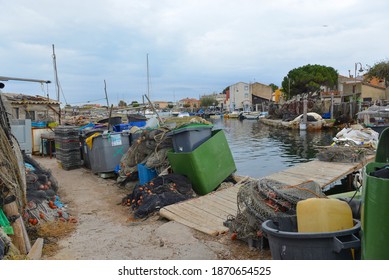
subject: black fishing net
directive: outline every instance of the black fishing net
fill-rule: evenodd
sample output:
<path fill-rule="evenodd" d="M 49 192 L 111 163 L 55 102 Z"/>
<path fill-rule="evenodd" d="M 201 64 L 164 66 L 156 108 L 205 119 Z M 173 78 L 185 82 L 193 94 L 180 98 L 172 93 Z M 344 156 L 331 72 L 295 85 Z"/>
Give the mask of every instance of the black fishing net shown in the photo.
<path fill-rule="evenodd" d="M 27 195 L 27 201 L 36 200 L 41 201 L 45 199 L 50 199 L 57 193 L 58 189 L 58 185 L 57 181 L 51 173 L 51 171 L 43 168 L 30 156 L 24 155 L 23 159 L 26 165 L 26 173 Z"/>
<path fill-rule="evenodd" d="M 58 188 L 58 182 L 52 174 L 51 171 L 44 168 L 30 156 L 24 155 L 24 159 L 26 171 L 27 201 L 28 201 L 23 213 L 23 218 L 28 226 L 28 230 L 31 230 L 31 226 L 45 222 L 58 220 L 67 221 L 71 218 L 65 209 L 57 194 Z"/>
<path fill-rule="evenodd" d="M 291 186 L 273 180 L 265 179 L 260 180 L 251 180 L 244 184 L 240 189 L 237 196 L 238 210 L 236 216 L 229 216 L 224 224 L 229 228 L 230 232 L 236 234 L 237 238 L 256 245 L 257 248 L 262 249 L 265 243 L 261 225 L 265 221 L 269 219 L 276 221 L 286 220 L 288 217 L 292 217 L 296 215 L 296 206 L 298 201 L 313 197 L 325 197 L 320 187 L 317 183 L 310 181 L 299 185 Z"/>
<path fill-rule="evenodd" d="M 190 182 L 188 178 L 182 175 L 176 174 L 167 174 L 169 175 L 158 176 L 148 183 L 134 188 L 133 192 L 122 199 L 122 204 L 125 205 L 131 206 L 135 218 L 145 218 L 150 214 L 162 208 L 162 207 L 186 200 L 195 196 Z"/>

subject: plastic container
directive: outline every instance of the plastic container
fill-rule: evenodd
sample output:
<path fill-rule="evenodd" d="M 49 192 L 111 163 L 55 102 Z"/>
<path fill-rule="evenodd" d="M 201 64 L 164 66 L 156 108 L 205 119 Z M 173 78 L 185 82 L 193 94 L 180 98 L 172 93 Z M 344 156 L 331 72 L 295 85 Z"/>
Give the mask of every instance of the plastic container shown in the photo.
<path fill-rule="evenodd" d="M 236 171 L 235 163 L 223 130 L 212 131 L 212 137 L 199 146 L 192 152 L 181 152 L 177 153 L 172 151 L 168 152 L 168 159 L 171 165 L 173 172 L 179 174 L 187 176 L 191 182 L 193 190 L 200 195 L 206 194 L 214 190 L 229 176 Z"/>
<path fill-rule="evenodd" d="M 113 126 L 117 125 L 122 123 L 122 117 L 120 116 L 114 116 L 116 117 L 107 118 L 99 120 L 97 123 L 101 124 L 106 123 L 108 123 Z"/>
<path fill-rule="evenodd" d="M 45 122 L 33 122 L 31 123 L 32 127 L 36 127 L 40 128 L 47 127 L 47 123 Z"/>
<path fill-rule="evenodd" d="M 2 209 L 0 207 L 0 226 L 7 235 L 13 235 L 14 233 L 13 227 L 10 224 L 10 223 L 7 218 Z"/>
<path fill-rule="evenodd" d="M 184 152 L 191 152 L 203 143 L 209 139 L 212 135 L 212 125 L 200 124 L 191 124 L 186 126 L 175 129 L 166 134 L 168 136 L 172 136 L 173 146 L 175 153 Z"/>
<path fill-rule="evenodd" d="M 58 126 L 54 128 L 54 132 L 56 137 L 61 137 L 65 139 L 70 139 L 73 137 L 78 137 L 79 135 L 79 127 L 75 126 Z"/>
<path fill-rule="evenodd" d="M 150 129 L 157 129 L 159 126 L 159 122 L 157 118 L 155 117 L 153 117 L 151 118 L 146 121 L 145 128 Z"/>
<path fill-rule="evenodd" d="M 32 128 L 31 121 L 30 119 L 26 119 L 24 120 L 10 120 L 10 125 L 12 134 L 15 136 L 19 143 L 20 147 L 23 152 L 24 150 L 26 154 L 31 154 L 32 152 L 32 132 L 31 134 Z"/>
<path fill-rule="evenodd" d="M 79 149 L 80 147 L 80 143 L 79 139 L 65 139 L 57 137 L 55 137 L 55 148 L 58 149 L 65 149 L 63 150 L 70 149 Z"/>
<path fill-rule="evenodd" d="M 89 155 L 90 157 L 91 170 L 95 173 L 100 173 L 113 172 L 118 164 L 119 164 L 122 157 L 129 149 L 129 133 L 125 132 L 119 133 L 113 133 L 103 134 L 93 138 L 92 144 L 92 148 Z"/>
<path fill-rule="evenodd" d="M 279 225 L 271 220 L 266 220 L 262 225 L 262 229 L 265 233 L 268 239 L 273 260 L 347 260 L 358 259 L 358 254 L 361 243 L 358 234 L 361 228 L 359 220 L 354 220 L 354 226 L 350 229 L 333 232 L 311 233 L 302 233 L 296 232 L 296 228 L 291 227 L 281 230 Z"/>
<path fill-rule="evenodd" d="M 144 122 L 142 121 L 146 122 L 147 120 L 147 119 L 144 115 L 138 114 L 127 114 L 127 119 L 128 123 L 135 122 Z"/>
<path fill-rule="evenodd" d="M 371 173 L 389 164 L 389 129 L 385 129 L 380 136 L 376 154 L 375 162 L 371 162 L 364 167 L 363 176 L 362 201 L 361 212 L 362 236 L 362 259 L 371 259 L 376 260 L 380 259 L 385 260 L 389 260 L 389 225 L 388 221 L 389 211 L 389 179 L 372 176 Z"/>
<path fill-rule="evenodd" d="M 124 130 L 128 130 L 129 128 L 129 124 L 116 124 L 118 125 L 114 125 L 113 128 L 114 132 L 120 132 Z"/>
<path fill-rule="evenodd" d="M 153 179 L 158 175 L 156 170 L 155 169 L 151 169 L 146 166 L 143 164 L 139 164 L 137 165 L 138 171 L 139 181 L 140 185 L 143 185 L 147 183 Z"/>
<path fill-rule="evenodd" d="M 90 156 L 91 151 L 88 146 L 86 142 L 86 139 L 96 133 L 102 133 L 105 131 L 102 129 L 85 129 L 81 131 L 80 136 L 81 151 L 81 155 L 83 162 L 83 166 L 89 169 L 91 169 Z"/>
<path fill-rule="evenodd" d="M 142 127 L 146 126 L 146 121 L 135 121 L 133 122 L 129 122 L 129 126 L 133 126 Z"/>
<path fill-rule="evenodd" d="M 351 207 L 349 206 L 347 202 L 337 199 L 317 198 L 311 198 L 297 202 L 296 208 L 298 232 L 331 232 L 348 229 L 353 227 L 353 219 Z"/>
<path fill-rule="evenodd" d="M 386 128 L 380 135 L 376 153 L 375 162 L 388 163 L 389 163 L 389 128 Z"/>

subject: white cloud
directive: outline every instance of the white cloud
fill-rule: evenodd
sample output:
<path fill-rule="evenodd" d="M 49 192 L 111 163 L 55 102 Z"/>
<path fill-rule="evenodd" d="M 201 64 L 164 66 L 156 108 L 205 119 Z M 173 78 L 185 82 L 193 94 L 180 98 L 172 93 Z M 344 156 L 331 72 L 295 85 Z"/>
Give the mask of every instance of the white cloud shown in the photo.
<path fill-rule="evenodd" d="M 79 100 L 80 94 L 86 97 L 92 97 L 101 92 L 104 78 L 109 82 L 111 92 L 134 99 L 146 92 L 146 54 L 149 53 L 153 94 L 157 99 L 172 98 L 173 92 L 177 99 L 190 96 L 196 97 L 206 89 L 210 92 L 222 90 L 231 83 L 254 80 L 259 82 L 279 84 L 289 70 L 310 63 L 316 63 L 331 66 L 346 75 L 356 61 L 371 65 L 387 57 L 389 20 L 386 14 L 389 6 L 385 0 L 372 0 L 368 2 L 360 0 L 330 1 L 310 0 L 285 0 L 269 1 L 247 0 L 216 0 L 212 1 L 198 0 L 189 1 L 167 0 L 162 1 L 136 0 L 67 1 L 54 3 L 48 0 L 21 1 L 2 1 L 2 16 L 0 20 L 0 31 L 2 35 L 0 75 L 33 78 L 53 79 L 51 47 L 55 43 L 59 76 L 68 101 Z M 14 89 L 15 85 L 6 87 Z"/>

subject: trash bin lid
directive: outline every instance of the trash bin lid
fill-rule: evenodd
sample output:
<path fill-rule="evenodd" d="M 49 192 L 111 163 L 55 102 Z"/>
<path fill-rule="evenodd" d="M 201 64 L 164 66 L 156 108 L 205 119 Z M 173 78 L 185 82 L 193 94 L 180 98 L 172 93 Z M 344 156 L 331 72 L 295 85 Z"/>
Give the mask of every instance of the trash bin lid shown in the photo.
<path fill-rule="evenodd" d="M 172 130 L 168 133 L 165 135 L 169 136 L 184 132 L 189 131 L 201 130 L 206 129 L 210 129 L 210 131 L 213 127 L 214 126 L 209 124 L 195 123 L 189 123 L 191 124 L 184 125 L 176 128 Z"/>

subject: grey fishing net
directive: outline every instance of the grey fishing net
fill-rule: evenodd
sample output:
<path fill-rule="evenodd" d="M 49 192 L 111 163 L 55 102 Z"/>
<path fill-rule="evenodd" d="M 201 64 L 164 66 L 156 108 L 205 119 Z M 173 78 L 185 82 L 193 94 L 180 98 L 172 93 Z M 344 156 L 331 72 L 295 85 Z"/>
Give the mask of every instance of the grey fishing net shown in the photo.
<path fill-rule="evenodd" d="M 289 185 L 268 179 L 262 179 L 260 180 L 253 180 L 249 181 L 242 186 L 239 191 L 237 197 L 238 210 L 236 216 L 229 216 L 224 224 L 229 228 L 230 232 L 236 234 L 237 238 L 245 241 L 257 248 L 261 249 L 265 246 L 261 225 L 265 221 L 269 219 L 275 221 L 296 215 L 296 206 L 298 201 L 314 197 L 325 197 L 319 185 L 311 180 L 298 185 Z"/>

